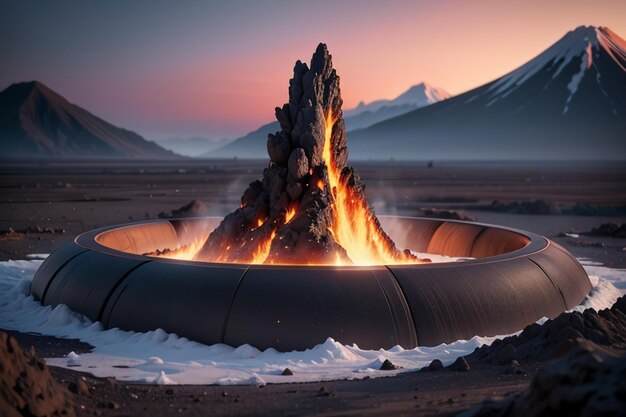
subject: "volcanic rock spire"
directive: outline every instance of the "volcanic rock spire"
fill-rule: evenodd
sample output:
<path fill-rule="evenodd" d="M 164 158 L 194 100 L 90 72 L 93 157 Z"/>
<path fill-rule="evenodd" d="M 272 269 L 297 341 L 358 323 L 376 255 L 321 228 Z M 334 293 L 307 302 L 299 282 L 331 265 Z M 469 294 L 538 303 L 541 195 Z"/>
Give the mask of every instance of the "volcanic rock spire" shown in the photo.
<path fill-rule="evenodd" d="M 225 217 L 194 259 L 218 262 L 292 264 L 312 264 L 391 263 L 416 262 L 415 258 L 406 252 L 398 251 L 392 241 L 384 232 L 365 198 L 364 187 L 358 175 L 347 163 L 346 132 L 341 110 L 342 102 L 338 76 L 332 65 L 332 59 L 325 44 L 319 44 L 309 66 L 297 60 L 289 87 L 289 102 L 275 110 L 282 131 L 268 135 L 267 148 L 270 159 L 269 166 L 264 170 L 262 179 L 252 182 L 242 196 L 240 208 Z"/>

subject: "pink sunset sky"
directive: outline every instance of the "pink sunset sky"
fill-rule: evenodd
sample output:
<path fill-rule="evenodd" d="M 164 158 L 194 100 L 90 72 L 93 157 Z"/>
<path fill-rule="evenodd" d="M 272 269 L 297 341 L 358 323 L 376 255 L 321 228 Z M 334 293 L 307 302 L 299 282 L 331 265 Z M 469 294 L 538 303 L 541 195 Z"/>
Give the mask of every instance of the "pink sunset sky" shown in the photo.
<path fill-rule="evenodd" d="M 578 25 L 608 26 L 620 36 L 626 36 L 626 1 L 366 1 L 279 1 L 183 2 L 4 2 L 0 9 L 0 47 L 6 64 L 0 72 L 0 90 L 17 81 L 40 80 L 65 97 L 110 122 L 134 130 L 148 138 L 201 136 L 211 138 L 240 136 L 273 119 L 273 108 L 287 101 L 287 87 L 295 60 L 308 61 L 319 42 L 325 42 L 333 55 L 334 63 L 341 77 L 345 109 L 356 106 L 358 102 L 395 97 L 413 85 L 423 81 L 456 94 L 488 82 L 523 64 Z"/>

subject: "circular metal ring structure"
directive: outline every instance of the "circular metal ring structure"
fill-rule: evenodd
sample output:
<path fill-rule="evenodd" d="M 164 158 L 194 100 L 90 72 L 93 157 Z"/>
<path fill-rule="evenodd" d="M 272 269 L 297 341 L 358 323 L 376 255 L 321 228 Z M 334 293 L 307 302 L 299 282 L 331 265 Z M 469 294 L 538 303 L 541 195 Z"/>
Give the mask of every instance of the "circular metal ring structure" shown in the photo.
<path fill-rule="evenodd" d="M 312 347 L 330 337 L 344 344 L 354 344 L 367 349 L 427 346 L 473 337 L 510 334 L 543 317 L 553 318 L 580 303 L 591 290 L 590 279 L 575 258 L 559 245 L 543 237 L 527 232 L 478 223 L 420 218 L 379 216 L 382 226 L 399 247 L 422 253 L 474 258 L 467 261 L 409 265 L 349 266 L 218 264 L 141 256 L 158 248 L 175 248 L 207 235 L 220 223 L 221 217 L 150 221 L 103 228 L 85 233 L 55 250 L 42 264 L 31 283 L 31 294 L 45 306 L 63 304 L 108 328 L 142 331 L 161 329 L 207 344 L 224 343 L 234 346 L 250 344 L 260 349 L 272 347 L 280 351 L 301 350 Z"/>

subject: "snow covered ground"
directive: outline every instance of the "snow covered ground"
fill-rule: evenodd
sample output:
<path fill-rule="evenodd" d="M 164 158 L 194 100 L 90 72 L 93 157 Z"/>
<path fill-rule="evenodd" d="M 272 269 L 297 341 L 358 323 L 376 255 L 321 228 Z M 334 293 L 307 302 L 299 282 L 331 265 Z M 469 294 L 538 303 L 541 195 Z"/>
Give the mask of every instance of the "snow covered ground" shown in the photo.
<path fill-rule="evenodd" d="M 99 323 L 95 323 L 61 305 L 54 308 L 42 306 L 29 295 L 29 286 L 35 272 L 46 255 L 32 255 L 29 260 L 0 262 L 0 328 L 68 338 L 76 338 L 95 346 L 93 353 L 78 355 L 69 351 L 65 358 L 48 358 L 47 364 L 89 372 L 100 377 L 111 376 L 120 380 L 162 384 L 216 384 L 227 385 L 240 384 L 263 385 L 267 383 L 298 382 L 388 376 L 401 372 L 415 370 L 428 365 L 432 359 L 438 358 L 447 366 L 458 357 L 469 354 L 478 346 L 491 343 L 496 337 L 476 337 L 434 347 L 422 347 L 406 350 L 399 346 L 386 350 L 364 350 L 355 345 L 349 347 L 330 339 L 308 350 L 282 353 L 271 349 L 261 351 L 247 344 L 236 348 L 222 344 L 208 346 L 159 330 L 141 333 L 113 329 L 105 330 Z M 606 268 L 593 262 L 581 260 L 591 279 L 593 286 L 592 294 L 576 310 L 609 308 L 621 295 L 626 294 L 626 270 Z M 404 368 L 399 371 L 377 371 L 385 358 Z M 281 376 L 282 371 L 286 368 L 292 369 L 294 376 Z"/>

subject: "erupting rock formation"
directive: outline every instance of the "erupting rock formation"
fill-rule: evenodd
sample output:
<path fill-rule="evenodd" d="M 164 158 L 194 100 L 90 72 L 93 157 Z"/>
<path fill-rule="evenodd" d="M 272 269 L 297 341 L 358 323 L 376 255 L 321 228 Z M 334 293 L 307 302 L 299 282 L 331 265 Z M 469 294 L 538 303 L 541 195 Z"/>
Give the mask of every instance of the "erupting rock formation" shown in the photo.
<path fill-rule="evenodd" d="M 364 186 L 355 170 L 347 165 L 348 154 L 345 127 L 342 116 L 339 78 L 332 66 L 332 60 L 325 44 L 320 44 L 312 58 L 310 67 L 297 60 L 289 88 L 289 102 L 276 109 L 276 116 L 282 130 L 268 136 L 267 149 L 271 161 L 264 171 L 262 179 L 252 182 L 242 196 L 240 208 L 227 215 L 196 256 L 196 260 L 219 262 L 293 264 L 364 264 L 415 263 L 419 261 L 407 251 L 399 251 L 382 229 L 373 211 L 366 201 Z"/>

